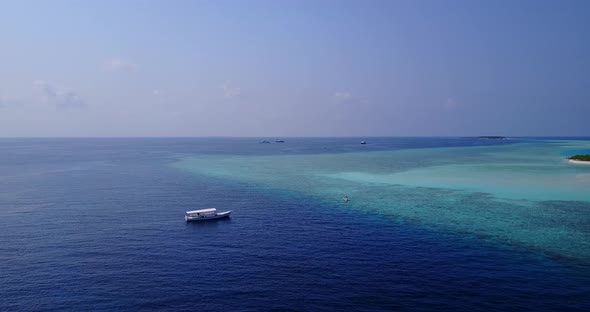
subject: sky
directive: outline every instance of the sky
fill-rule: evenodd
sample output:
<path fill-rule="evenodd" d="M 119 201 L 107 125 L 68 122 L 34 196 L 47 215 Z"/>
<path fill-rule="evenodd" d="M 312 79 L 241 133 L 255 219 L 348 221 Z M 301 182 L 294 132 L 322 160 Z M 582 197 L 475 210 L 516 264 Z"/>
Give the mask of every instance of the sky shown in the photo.
<path fill-rule="evenodd" d="M 510 1 L 504 0 L 370 1 L 253 1 L 146 1 L 14 1 L 0 0 L 0 137 L 273 136 L 448 136 L 483 135 L 534 136 L 590 136 L 590 1 Z"/>

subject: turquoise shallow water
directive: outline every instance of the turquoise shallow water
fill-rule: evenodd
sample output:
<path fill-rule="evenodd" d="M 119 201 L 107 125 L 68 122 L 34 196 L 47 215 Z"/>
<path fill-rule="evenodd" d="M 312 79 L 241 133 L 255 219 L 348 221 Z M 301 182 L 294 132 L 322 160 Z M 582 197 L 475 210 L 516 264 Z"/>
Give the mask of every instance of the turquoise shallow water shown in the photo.
<path fill-rule="evenodd" d="M 590 165 L 578 165 L 567 162 L 564 156 L 590 148 L 590 141 L 538 141 L 529 143 L 493 146 L 411 149 L 407 150 L 301 155 L 239 156 L 209 156 L 187 157 L 173 165 L 178 168 L 202 175 L 247 183 L 272 189 L 296 192 L 326 202 L 337 202 L 345 195 L 352 200 L 343 208 L 365 213 L 384 215 L 402 221 L 464 234 L 506 245 L 590 264 Z"/>

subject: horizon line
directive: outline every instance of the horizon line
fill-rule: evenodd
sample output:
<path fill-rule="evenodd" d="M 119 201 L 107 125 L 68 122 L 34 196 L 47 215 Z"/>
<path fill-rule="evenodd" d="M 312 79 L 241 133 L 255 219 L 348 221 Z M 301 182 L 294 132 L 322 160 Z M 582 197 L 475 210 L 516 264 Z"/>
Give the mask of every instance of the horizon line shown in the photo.
<path fill-rule="evenodd" d="M 214 135 L 209 136 L 0 136 L 0 139 L 150 139 L 183 138 L 187 139 L 194 138 L 262 138 L 268 139 L 273 138 L 277 139 L 282 138 L 476 138 L 494 136 L 504 137 L 508 139 L 513 138 L 558 138 L 562 137 L 577 138 L 590 138 L 590 135 L 515 135 L 511 136 L 505 135 L 374 135 L 360 136 L 358 135 L 344 136 L 274 136 L 270 135 L 266 136 L 248 136 Z"/>

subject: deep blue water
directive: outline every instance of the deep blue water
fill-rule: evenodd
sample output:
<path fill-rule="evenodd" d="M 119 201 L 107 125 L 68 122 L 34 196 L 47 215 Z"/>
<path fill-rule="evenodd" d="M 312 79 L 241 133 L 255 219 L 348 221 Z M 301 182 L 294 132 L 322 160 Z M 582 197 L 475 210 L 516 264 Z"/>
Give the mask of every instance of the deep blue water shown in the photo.
<path fill-rule="evenodd" d="M 192 175 L 168 165 L 180 157 L 201 154 L 261 155 L 266 154 L 308 154 L 408 148 L 508 144 L 528 139 L 498 141 L 461 138 L 373 138 L 363 147 L 357 138 L 289 139 L 283 144 L 257 144 L 258 139 L 217 138 L 169 139 L 0 139 L 0 311 L 71 310 L 265 311 L 270 310 L 328 311 L 335 310 L 381 311 L 386 310 L 429 311 L 587 311 L 590 307 L 590 268 L 457 234 L 440 232 L 376 215 L 359 214 L 336 205 L 331 206 L 297 194 Z M 185 224 L 184 210 L 210 206 L 235 211 L 231 219 L 201 224 Z"/>

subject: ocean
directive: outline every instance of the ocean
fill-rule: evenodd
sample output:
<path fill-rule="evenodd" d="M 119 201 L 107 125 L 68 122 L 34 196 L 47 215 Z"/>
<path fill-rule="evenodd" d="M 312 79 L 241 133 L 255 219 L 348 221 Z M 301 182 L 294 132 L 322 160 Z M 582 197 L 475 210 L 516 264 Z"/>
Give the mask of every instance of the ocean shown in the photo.
<path fill-rule="evenodd" d="M 106 138 L 0 139 L 0 311 L 103 311 L 122 310 L 213 311 L 586 311 L 590 309 L 590 165 L 567 163 L 566 156 L 590 151 L 590 138 L 513 138 L 506 140 L 448 137 L 420 138 L 374 138 L 284 138 L 286 143 L 275 143 L 273 138 Z M 202 223 L 185 223 L 184 211 L 210 207 L 233 211 L 231 218 Z M 261 139 L 271 140 L 272 144 L 258 144 Z"/>

